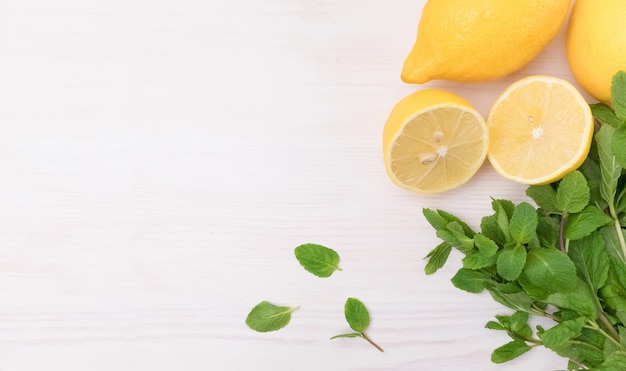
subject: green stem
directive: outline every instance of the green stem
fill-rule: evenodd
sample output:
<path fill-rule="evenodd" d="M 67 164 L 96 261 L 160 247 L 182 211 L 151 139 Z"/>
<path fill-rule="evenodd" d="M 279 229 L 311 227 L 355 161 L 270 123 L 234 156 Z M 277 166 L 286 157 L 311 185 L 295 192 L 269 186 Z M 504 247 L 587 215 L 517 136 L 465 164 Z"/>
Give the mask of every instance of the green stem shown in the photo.
<path fill-rule="evenodd" d="M 360 333 L 361 337 L 362 337 L 372 345 L 377 348 L 380 352 L 384 352 L 384 350 L 378 345 L 374 342 L 363 332 Z"/>
<path fill-rule="evenodd" d="M 619 349 L 624 349 L 624 346 L 620 342 L 619 335 L 612 325 L 611 326 L 609 322 L 609 330 L 608 330 L 611 334 L 607 333 L 599 324 L 592 320 L 587 320 L 588 325 L 587 327 L 596 331 L 603 335 L 607 339 L 615 344 Z"/>
<path fill-rule="evenodd" d="M 617 217 L 612 215 L 614 219 L 614 224 L 622 250 L 622 259 L 625 264 L 626 262 L 626 243 L 619 220 Z M 613 210 L 611 213 L 613 214 Z"/>
<path fill-rule="evenodd" d="M 561 251 L 563 252 L 567 252 L 567 247 L 565 241 L 564 230 L 565 232 L 565 226 L 567 219 L 568 215 L 567 214 L 563 214 L 560 221 L 559 228 L 559 246 Z"/>

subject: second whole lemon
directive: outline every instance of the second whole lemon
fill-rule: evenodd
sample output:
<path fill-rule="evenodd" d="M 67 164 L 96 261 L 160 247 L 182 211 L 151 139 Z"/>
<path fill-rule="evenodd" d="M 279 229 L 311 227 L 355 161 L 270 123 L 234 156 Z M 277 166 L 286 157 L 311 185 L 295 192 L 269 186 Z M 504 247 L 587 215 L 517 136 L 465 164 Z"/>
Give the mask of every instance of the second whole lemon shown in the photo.
<path fill-rule="evenodd" d="M 571 4 L 571 0 L 428 0 L 423 9 L 415 43 L 404 63 L 401 75 L 403 81 L 409 83 L 423 83 L 436 79 L 465 82 L 476 82 L 493 80 L 507 75 L 520 69 L 536 57 L 558 33 L 567 15 Z"/>
<path fill-rule="evenodd" d="M 576 0 L 572 10 L 567 30 L 566 47 L 568 61 L 573 75 L 582 88 L 599 101 L 609 104 L 611 103 L 611 84 L 613 76 L 620 70 L 626 70 L 626 0 Z"/>

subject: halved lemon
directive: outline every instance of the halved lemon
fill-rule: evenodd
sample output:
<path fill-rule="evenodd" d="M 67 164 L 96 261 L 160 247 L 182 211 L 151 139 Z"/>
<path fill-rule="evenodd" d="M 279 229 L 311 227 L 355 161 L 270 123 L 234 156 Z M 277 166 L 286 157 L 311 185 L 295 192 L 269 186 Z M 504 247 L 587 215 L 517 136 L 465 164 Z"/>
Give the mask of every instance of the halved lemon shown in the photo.
<path fill-rule="evenodd" d="M 464 99 L 454 94 L 436 89 L 427 89 L 418 91 L 400 100 L 391 111 L 383 131 L 383 145 L 384 161 L 387 173 L 392 182 L 402 188 L 422 194 L 439 193 L 457 188 L 473 177 L 485 160 L 488 146 L 488 131 L 484 118 Z"/>
<path fill-rule="evenodd" d="M 505 178 L 524 184 L 545 184 L 558 180 L 581 165 L 589 153 L 594 130 L 594 122 L 590 107 L 578 90 L 566 80 L 548 76 L 529 76 L 510 85 L 495 102 L 490 110 L 487 119 L 490 140 L 488 158 L 495 170 Z"/>

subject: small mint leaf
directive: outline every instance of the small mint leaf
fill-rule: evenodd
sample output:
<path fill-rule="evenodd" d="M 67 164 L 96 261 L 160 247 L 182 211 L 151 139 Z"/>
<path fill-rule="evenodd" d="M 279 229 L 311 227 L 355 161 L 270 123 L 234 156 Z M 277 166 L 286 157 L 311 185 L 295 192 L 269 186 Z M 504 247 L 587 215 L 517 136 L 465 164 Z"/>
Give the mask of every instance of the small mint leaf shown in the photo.
<path fill-rule="evenodd" d="M 529 351 L 531 347 L 521 340 L 515 340 L 500 347 L 493 351 L 491 358 L 492 362 L 498 364 L 506 362 L 516 358 Z"/>
<path fill-rule="evenodd" d="M 622 125 L 621 127 L 616 130 L 611 141 L 611 150 L 616 159 L 622 168 L 626 168 L 626 125 Z"/>
<path fill-rule="evenodd" d="M 590 190 L 586 179 L 580 171 L 576 170 L 566 175 L 559 183 L 556 193 L 556 206 L 565 214 L 581 212 L 589 203 L 590 199 Z"/>
<path fill-rule="evenodd" d="M 364 304 L 359 300 L 355 298 L 348 298 L 344 306 L 345 317 L 350 327 L 355 331 L 361 333 L 365 332 L 365 331 L 369 325 L 370 321 L 369 313 L 366 308 Z"/>
<path fill-rule="evenodd" d="M 609 125 L 615 128 L 619 128 L 622 123 L 617 117 L 611 108 L 605 104 L 601 103 L 594 104 L 590 105 L 593 117 L 602 123 Z"/>
<path fill-rule="evenodd" d="M 263 301 L 254 307 L 248 315 L 245 322 L 251 329 L 260 332 L 265 332 L 276 331 L 285 327 L 290 321 L 292 312 L 298 309 L 300 307 L 277 306 L 266 301 Z"/>
<path fill-rule="evenodd" d="M 339 265 L 340 257 L 335 250 L 316 244 L 304 244 L 295 248 L 294 253 L 300 264 L 309 272 L 319 277 L 325 278 L 330 276 L 337 270 L 341 271 Z"/>
<path fill-rule="evenodd" d="M 626 122 L 626 71 L 619 71 L 614 75 L 612 79 L 611 92 L 611 96 L 613 108 L 616 116 L 622 123 Z"/>

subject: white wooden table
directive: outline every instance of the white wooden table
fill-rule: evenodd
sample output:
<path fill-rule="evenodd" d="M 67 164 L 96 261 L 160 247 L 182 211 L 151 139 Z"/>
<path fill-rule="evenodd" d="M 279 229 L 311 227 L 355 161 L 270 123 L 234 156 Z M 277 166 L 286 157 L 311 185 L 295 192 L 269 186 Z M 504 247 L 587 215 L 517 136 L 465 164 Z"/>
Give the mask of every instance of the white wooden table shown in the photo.
<path fill-rule="evenodd" d="M 497 82 L 477 84 L 434 82 L 420 87 L 400 82 L 400 67 L 413 42 L 424 0 L 372 1 L 230 0 L 41 1 L 7 0 L 0 3 L 0 305 L 0 371 L 137 370 L 550 370 L 567 367 L 565 361 L 540 348 L 507 365 L 490 364 L 490 351 L 508 341 L 505 334 L 482 328 L 494 315 L 510 313 L 487 296 L 467 294 L 454 288 L 448 281 L 460 265 L 458 254 L 436 275 L 424 276 L 424 257 L 439 241 L 420 213 L 423 206 L 451 211 L 477 227 L 481 217 L 490 213 L 490 197 L 526 200 L 523 186 L 503 180 L 486 164 L 471 182 L 456 192 L 427 197 L 409 193 L 392 185 L 385 175 L 381 152 L 381 129 L 393 104 L 402 97 L 426 86 L 443 88 L 467 97 L 484 115 L 497 95 L 510 83 L 530 74 L 549 74 L 573 81 L 565 60 L 563 32 L 529 67 Z M 293 256 L 293 248 L 308 241 L 332 247 L 341 254 L 343 271 L 325 280 L 304 272 Z M 250 309 L 262 300 L 301 308 L 283 331 L 262 334 L 251 331 L 243 322 Z M 348 330 L 342 310 L 347 297 L 358 297 L 368 306 L 372 319 L 369 335 L 387 351 L 382 354 L 360 339 L 328 339 Z"/>

